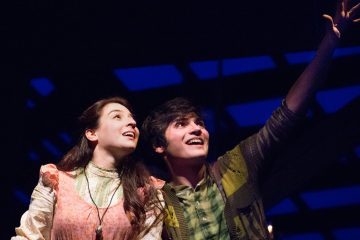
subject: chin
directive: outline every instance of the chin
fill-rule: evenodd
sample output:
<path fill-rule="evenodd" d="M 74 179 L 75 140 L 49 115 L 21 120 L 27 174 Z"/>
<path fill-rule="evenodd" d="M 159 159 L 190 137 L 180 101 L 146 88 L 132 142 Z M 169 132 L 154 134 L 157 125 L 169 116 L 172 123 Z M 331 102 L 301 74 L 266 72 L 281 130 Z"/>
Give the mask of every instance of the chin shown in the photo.
<path fill-rule="evenodd" d="M 136 147 L 137 146 L 122 146 L 121 149 L 121 151 L 128 152 L 126 153 L 130 154 L 135 151 Z"/>
<path fill-rule="evenodd" d="M 135 151 L 136 147 L 137 146 L 129 146 L 127 147 L 124 148 L 130 151 Z"/>
<path fill-rule="evenodd" d="M 207 153 L 202 153 L 204 154 L 194 154 L 188 157 L 195 159 L 206 159 L 207 157 Z"/>

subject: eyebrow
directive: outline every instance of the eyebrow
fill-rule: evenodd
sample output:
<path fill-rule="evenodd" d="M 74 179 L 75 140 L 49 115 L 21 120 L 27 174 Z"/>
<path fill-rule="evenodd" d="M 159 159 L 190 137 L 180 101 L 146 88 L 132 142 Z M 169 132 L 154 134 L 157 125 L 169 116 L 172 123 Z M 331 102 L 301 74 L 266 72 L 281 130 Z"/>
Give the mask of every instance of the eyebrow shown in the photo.
<path fill-rule="evenodd" d="M 125 111 L 118 109 L 116 109 L 111 111 L 107 114 L 109 115 L 114 112 L 118 112 L 122 113 Z M 135 118 L 134 114 L 130 112 L 129 112 L 131 117 Z"/>
<path fill-rule="evenodd" d="M 202 120 L 202 118 L 196 115 L 187 115 L 185 116 L 181 116 L 176 118 L 171 122 L 182 121 L 188 121 L 192 118 L 194 118 L 195 122 L 197 120 Z"/>
<path fill-rule="evenodd" d="M 180 117 L 175 118 L 172 122 L 181 121 L 188 120 L 189 118 L 190 117 L 182 116 Z"/>
<path fill-rule="evenodd" d="M 111 110 L 108 114 L 109 115 L 114 112 L 124 112 L 122 110 L 116 109 L 115 110 Z"/>

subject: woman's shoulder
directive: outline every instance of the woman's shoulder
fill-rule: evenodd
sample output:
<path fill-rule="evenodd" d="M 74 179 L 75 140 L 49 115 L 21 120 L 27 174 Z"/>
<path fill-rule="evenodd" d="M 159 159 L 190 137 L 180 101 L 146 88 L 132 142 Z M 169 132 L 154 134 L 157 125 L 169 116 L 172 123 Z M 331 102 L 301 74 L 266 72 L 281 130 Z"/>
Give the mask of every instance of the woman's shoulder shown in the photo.
<path fill-rule="evenodd" d="M 42 181 L 43 185 L 48 187 L 55 188 L 58 186 L 59 180 L 59 171 L 56 166 L 55 164 L 45 164 L 47 165 L 42 165 L 40 169 L 40 177 Z"/>
<path fill-rule="evenodd" d="M 44 186 L 52 187 L 53 188 L 58 185 L 59 181 L 59 175 L 61 174 L 68 177 L 74 178 L 83 172 L 83 168 L 79 168 L 71 171 L 65 171 L 59 170 L 55 164 L 45 164 L 40 167 L 40 179 L 41 179 Z"/>

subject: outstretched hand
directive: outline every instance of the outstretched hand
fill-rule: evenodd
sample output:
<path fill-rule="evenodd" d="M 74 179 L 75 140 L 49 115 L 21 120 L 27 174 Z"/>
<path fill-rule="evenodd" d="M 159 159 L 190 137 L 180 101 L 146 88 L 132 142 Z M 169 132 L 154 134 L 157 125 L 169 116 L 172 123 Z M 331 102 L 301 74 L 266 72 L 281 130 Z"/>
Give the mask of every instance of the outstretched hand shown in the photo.
<path fill-rule="evenodd" d="M 332 31 L 339 39 L 341 36 L 341 34 L 350 23 L 353 23 L 360 22 L 360 17 L 357 18 L 358 13 L 359 15 L 360 9 L 360 3 L 357 4 L 350 9 L 349 4 L 348 5 L 349 0 L 339 0 L 337 10 L 334 19 L 329 15 L 325 14 L 322 16 L 330 23 Z"/>

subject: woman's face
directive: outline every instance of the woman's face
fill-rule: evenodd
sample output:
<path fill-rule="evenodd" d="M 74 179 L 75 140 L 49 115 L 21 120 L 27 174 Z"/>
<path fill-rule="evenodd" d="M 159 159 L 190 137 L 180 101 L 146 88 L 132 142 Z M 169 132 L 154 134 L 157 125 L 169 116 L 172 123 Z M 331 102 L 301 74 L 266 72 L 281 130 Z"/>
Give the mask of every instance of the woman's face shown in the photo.
<path fill-rule="evenodd" d="M 117 155 L 118 156 L 125 156 L 133 152 L 137 145 L 139 137 L 139 132 L 132 114 L 126 107 L 118 103 L 109 103 L 103 107 L 99 120 L 98 128 L 93 131 L 93 133 L 97 142 L 97 147 Z"/>

